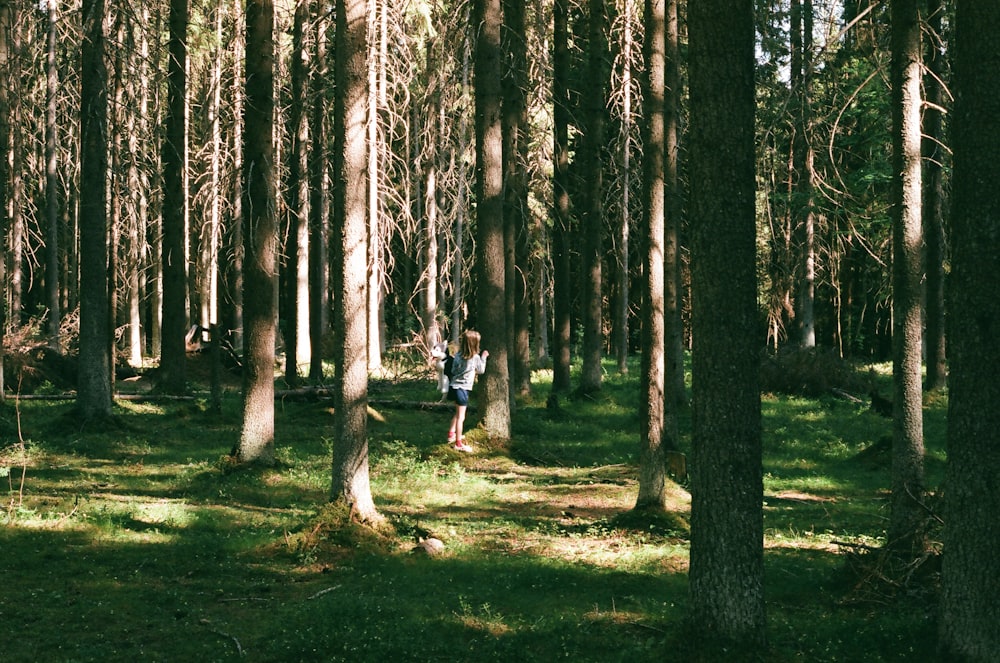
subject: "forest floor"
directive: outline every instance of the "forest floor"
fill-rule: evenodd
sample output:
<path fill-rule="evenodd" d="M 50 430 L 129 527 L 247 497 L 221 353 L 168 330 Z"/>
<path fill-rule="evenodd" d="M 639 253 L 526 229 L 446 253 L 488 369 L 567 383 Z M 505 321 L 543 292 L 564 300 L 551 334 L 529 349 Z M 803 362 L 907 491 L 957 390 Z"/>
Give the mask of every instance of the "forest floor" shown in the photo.
<path fill-rule="evenodd" d="M 936 596 L 935 556 L 905 569 L 893 569 L 878 554 L 888 516 L 888 459 L 879 449 L 892 424 L 850 399 L 767 394 L 764 398 L 765 562 L 769 646 L 765 652 L 739 653 L 690 639 L 687 626 L 690 499 L 683 485 L 672 485 L 667 514 L 637 514 L 638 370 L 627 376 L 609 373 L 600 394 L 546 404 L 548 374 L 535 375 L 535 397 L 517 403 L 511 442 L 493 446 L 469 418 L 471 454 L 456 453 L 444 442 L 448 410 L 408 404 L 438 401 L 431 380 L 373 380 L 369 431 L 372 493 L 384 524 L 367 528 L 328 504 L 332 418 L 329 399 L 278 399 L 276 409 L 277 466 L 260 469 L 233 468 L 226 456 L 239 435 L 239 390 L 226 389 L 222 414 L 212 414 L 201 396 L 189 401 L 119 401 L 114 419 L 98 431 L 75 420 L 71 402 L 9 399 L 0 409 L 0 473 L 7 495 L 0 542 L 4 586 L 0 596 L 0 620 L 5 626 L 4 659 L 43 661 L 501 661 L 652 661 L 656 660 L 907 661 L 933 649 Z M 945 398 L 926 403 L 927 484 L 936 489 L 943 473 Z M 427 555 L 421 541 L 440 539 L 444 550 Z"/>

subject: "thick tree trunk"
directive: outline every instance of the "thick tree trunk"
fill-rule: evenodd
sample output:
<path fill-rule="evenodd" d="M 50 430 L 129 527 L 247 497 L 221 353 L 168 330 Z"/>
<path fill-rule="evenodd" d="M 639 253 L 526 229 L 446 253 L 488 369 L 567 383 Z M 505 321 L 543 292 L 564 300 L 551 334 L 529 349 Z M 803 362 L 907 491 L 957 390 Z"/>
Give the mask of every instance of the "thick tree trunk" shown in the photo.
<path fill-rule="evenodd" d="M 366 120 L 366 51 L 367 29 L 365 0 L 337 0 L 335 79 L 338 94 L 335 100 L 334 211 L 335 234 L 334 247 L 334 314 L 335 336 L 333 358 L 335 365 L 335 402 L 331 494 L 331 501 L 346 503 L 362 522 L 378 519 L 370 488 L 367 429 L 368 381 L 368 337 L 367 297 L 369 248 L 368 243 L 366 172 L 368 165 L 365 134 L 361 130 Z"/>
<path fill-rule="evenodd" d="M 888 546 L 904 554 L 923 553 L 925 510 L 921 502 L 924 491 L 923 465 L 922 354 L 921 260 L 922 244 L 921 205 L 920 75 L 921 59 L 918 0 L 893 0 L 891 7 L 892 35 L 892 92 L 894 192 L 893 199 L 893 365 L 894 393 L 891 514 L 888 532 Z"/>
<path fill-rule="evenodd" d="M 692 627 L 707 641 L 733 643 L 745 650 L 762 646 L 765 640 L 761 442 L 759 379 L 759 339 L 755 250 L 754 51 L 753 1 L 704 0 L 689 5 L 690 67 L 690 205 L 692 294 L 693 376 L 690 587 Z"/>
<path fill-rule="evenodd" d="M 474 0 L 473 22 L 479 29 L 474 61 L 475 79 L 477 186 L 477 225 L 476 264 L 478 275 L 477 323 L 482 335 L 482 347 L 490 352 L 489 368 L 483 376 L 483 415 L 481 424 L 492 439 L 507 440 L 510 436 L 509 357 L 505 287 L 505 267 L 503 217 L 503 168 L 500 83 L 503 59 L 500 46 L 501 0 Z"/>
<path fill-rule="evenodd" d="M 642 307 L 641 384 L 644 391 L 642 401 L 639 473 L 639 491 L 636 507 L 664 509 L 666 502 L 666 468 L 664 458 L 665 359 L 664 354 L 664 216 L 665 212 L 664 149 L 665 33 L 665 0 L 646 0 L 644 48 L 646 67 L 644 102 L 643 222 L 645 263 Z"/>
<path fill-rule="evenodd" d="M 942 660 L 984 663 L 1000 660 L 1000 603 L 996 596 L 1000 581 L 1000 489 L 1000 380 L 996 380 L 1000 369 L 1000 301 L 995 294 L 1000 288 L 1000 253 L 996 250 L 1000 231 L 1000 189 L 982 183 L 1000 181 L 1000 124 L 1000 52 L 995 46 L 1000 33 L 1000 4 L 973 0 L 960 0 L 956 3 L 955 72 L 956 103 L 952 121 L 954 165 L 952 205 L 952 268 L 949 279 L 949 344 L 950 366 L 944 550 L 940 637 Z"/>
<path fill-rule="evenodd" d="M 244 336 L 243 417 L 240 438 L 234 455 L 239 463 L 271 464 L 274 458 L 274 391 L 276 319 L 276 248 L 277 240 L 274 147 L 272 141 L 274 104 L 273 89 L 274 60 L 273 23 L 273 4 L 271 0 L 248 0 L 246 8 L 246 99 L 244 125 L 245 129 L 245 162 L 243 167 L 244 223 L 243 302 L 246 328 Z"/>
<path fill-rule="evenodd" d="M 81 106 L 80 155 L 81 161 L 80 210 L 80 336 L 77 409 L 83 420 L 95 420 L 110 417 L 112 406 L 110 340 L 108 293 L 108 230 L 106 196 L 106 182 L 108 167 L 107 142 L 107 71 L 105 61 L 105 6 L 103 0 L 85 0 L 82 7 L 84 26 L 81 56 Z"/>
<path fill-rule="evenodd" d="M 512 396 L 525 395 L 530 392 L 531 378 L 530 331 L 530 312 L 528 248 L 529 226 L 527 161 L 528 157 L 527 78 L 527 41 L 524 0 L 503 0 L 504 47 L 508 60 L 503 79 L 504 189 L 504 210 L 506 233 L 506 259 L 508 305 L 509 345 L 511 349 L 509 370 Z"/>
<path fill-rule="evenodd" d="M 187 148 L 185 107 L 187 58 L 186 37 L 188 14 L 188 0 L 171 0 L 170 6 L 167 85 L 168 95 L 164 142 L 162 147 L 163 195 L 162 231 L 163 307 L 161 343 L 161 388 L 167 394 L 183 394 L 186 389 L 186 338 L 188 316 L 186 302 L 187 285 L 186 214 L 187 201 L 184 172 Z"/>

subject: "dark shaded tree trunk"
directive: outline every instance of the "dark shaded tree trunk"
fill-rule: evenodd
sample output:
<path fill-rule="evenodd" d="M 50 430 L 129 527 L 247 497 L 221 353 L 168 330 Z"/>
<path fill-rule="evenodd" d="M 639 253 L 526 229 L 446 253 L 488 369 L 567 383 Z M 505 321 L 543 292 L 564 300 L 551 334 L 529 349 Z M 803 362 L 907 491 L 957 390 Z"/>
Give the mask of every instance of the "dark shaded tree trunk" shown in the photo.
<path fill-rule="evenodd" d="M 706 641 L 732 644 L 748 652 L 764 644 L 766 619 L 764 602 L 761 437 L 759 382 L 759 338 L 755 250 L 754 37 L 753 0 L 704 0 L 689 5 L 690 71 L 690 196 L 693 364 L 690 591 L 692 628 Z"/>
<path fill-rule="evenodd" d="M 83 40 L 81 49 L 80 212 L 80 336 L 77 408 L 79 414 L 85 421 L 102 419 L 110 416 L 112 407 L 108 275 L 108 223 L 106 198 L 108 166 L 107 139 L 108 77 L 105 59 L 105 0 L 85 0 L 82 6 Z"/>
<path fill-rule="evenodd" d="M 588 79 L 591 87 L 585 92 L 584 112 L 586 117 L 585 142 L 586 211 L 584 221 L 581 262 L 582 266 L 583 338 L 581 375 L 579 389 L 583 394 L 601 390 L 603 375 L 602 361 L 604 341 L 603 324 L 603 279 L 602 275 L 604 216 L 603 158 L 605 137 L 607 44 L 605 34 L 605 9 L 603 0 L 590 0 L 588 34 Z"/>
<path fill-rule="evenodd" d="M 571 365 L 571 338 L 573 290 L 570 262 L 571 212 L 569 189 L 570 178 L 568 129 L 570 116 L 568 82 L 570 64 L 568 50 L 568 0 L 554 0 L 553 79 L 553 185 L 554 193 L 552 238 L 553 254 L 553 328 L 552 343 L 553 375 L 552 392 L 567 392 L 571 387 L 570 369 Z"/>
<path fill-rule="evenodd" d="M 643 220 L 645 264 L 642 301 L 641 386 L 643 390 L 639 468 L 639 491 L 636 508 L 664 508 L 666 504 L 666 469 L 664 457 L 665 362 L 664 351 L 665 330 L 664 291 L 664 228 L 665 190 L 664 171 L 665 11 L 664 0 L 645 0 L 644 54 L 646 63 L 644 102 Z"/>
<path fill-rule="evenodd" d="M 528 286 L 530 269 L 528 249 L 529 225 L 527 162 L 528 158 L 527 76 L 526 31 L 524 0 L 503 0 L 504 46 L 508 61 L 502 83 L 503 93 L 504 206 L 506 246 L 506 293 L 509 300 L 508 311 L 513 313 L 508 318 L 511 354 L 509 371 L 512 396 L 529 394 L 531 385 L 530 322 L 531 301 Z"/>
<path fill-rule="evenodd" d="M 361 521 L 373 521 L 379 518 L 372 498 L 370 486 L 367 429 L 368 383 L 368 227 L 366 221 L 368 156 L 363 128 L 367 114 L 367 91 L 366 44 L 368 35 L 367 4 L 364 0 L 336 0 L 335 84 L 337 91 L 334 112 L 334 244 L 333 248 L 334 324 L 335 403 L 331 493 L 331 501 L 346 503 Z"/>
<path fill-rule="evenodd" d="M 948 331 L 950 364 L 944 546 L 940 635 L 942 660 L 983 663 L 1000 660 L 1000 605 L 996 595 L 1000 582 L 1000 489 L 1000 379 L 1000 300 L 995 296 L 1000 286 L 1000 251 L 996 250 L 1000 229 L 1000 189 L 982 183 L 1000 181 L 1000 124 L 1000 51 L 995 47 L 1000 34 L 1000 4 L 975 0 L 956 1 L 954 72 L 956 99 L 952 123 L 954 173 L 952 191 L 952 267 L 948 283 L 949 306 Z"/>
<path fill-rule="evenodd" d="M 7 156 L 10 149 L 10 121 L 12 100 L 8 86 L 3 84 L 0 88 L 0 238 L 6 238 L 8 227 L 8 185 L 9 169 Z M 13 20 L 11 3 L 5 0 L 0 3 L 0 76 L 8 78 L 11 58 L 11 50 L 9 36 Z M 7 323 L 6 290 L 0 288 L 5 297 L 0 302 L 0 402 L 6 401 L 5 368 L 5 342 Z M 4 246 L 0 243 L 0 284 L 6 284 L 6 251 Z"/>
<path fill-rule="evenodd" d="M 893 308 L 893 367 L 894 391 L 891 516 L 888 531 L 888 546 L 905 555 L 923 553 L 923 523 L 926 513 L 921 501 L 924 493 L 923 462 L 922 357 L 921 256 L 922 250 L 921 193 L 920 84 L 921 57 L 918 0 L 893 0 L 891 5 L 892 51 L 893 172 L 897 174 L 893 183 L 893 258 L 892 262 Z"/>
<path fill-rule="evenodd" d="M 665 13 L 664 169 L 665 185 L 664 273 L 665 321 L 664 325 L 665 343 L 665 404 L 664 421 L 666 441 L 676 446 L 679 435 L 678 410 L 687 404 L 684 358 L 683 291 L 683 262 L 681 246 L 682 206 L 682 188 L 679 174 L 680 170 L 681 68 L 679 14 L 679 0 L 666 0 Z"/>
<path fill-rule="evenodd" d="M 930 391 L 944 388 L 947 376 L 945 330 L 945 279 L 946 243 L 943 217 L 945 141 L 943 126 L 944 98 L 942 81 L 945 74 L 944 38 L 942 34 L 944 7 L 942 0 L 928 0 L 925 58 L 926 73 L 923 78 L 926 101 L 923 107 L 923 191 L 922 214 L 924 226 L 925 260 L 925 327 L 926 369 L 925 388 Z"/>
<path fill-rule="evenodd" d="M 323 378 L 323 344 L 325 335 L 329 327 L 328 303 L 329 293 L 329 276 L 328 253 L 329 249 L 328 206 L 329 202 L 327 175 L 329 161 L 326 148 L 326 118 L 327 32 L 328 20 L 321 15 L 315 20 L 314 51 L 314 63 L 311 82 L 312 95 L 311 117 L 312 147 L 309 158 L 310 193 L 311 199 L 309 211 L 310 217 L 309 263 L 310 275 L 309 299 L 310 303 L 309 329 L 311 347 L 309 377 L 312 382 L 321 382 Z"/>
<path fill-rule="evenodd" d="M 271 0 L 248 0 L 246 7 L 246 53 L 245 76 L 246 96 L 244 122 L 243 206 L 244 218 L 243 306 L 245 326 L 244 340 L 243 414 L 240 438 L 234 455 L 237 461 L 243 463 L 272 464 L 274 459 L 274 391 L 276 319 L 276 256 L 277 234 L 274 148 L 272 140 L 274 105 L 273 80 L 274 71 L 273 4 Z"/>
<path fill-rule="evenodd" d="M 503 56 L 500 44 L 500 33 L 502 21 L 501 0 L 474 0 L 473 25 L 480 27 L 475 45 L 474 68 L 475 83 L 477 228 L 476 265 L 478 279 L 477 324 L 482 337 L 482 347 L 490 353 L 489 367 L 482 378 L 483 386 L 481 423 L 492 440 L 507 440 L 510 436 L 509 352 L 507 330 L 505 255 L 503 207 L 503 151 L 501 105 L 501 84 Z"/>
<path fill-rule="evenodd" d="M 163 193 L 162 234 L 163 306 L 161 344 L 161 388 L 165 393 L 178 395 L 186 392 L 186 347 L 185 338 L 187 330 L 187 272 L 185 236 L 187 198 L 184 173 L 187 145 L 185 108 L 187 57 L 186 37 L 188 18 L 188 0 L 170 0 L 167 89 L 167 112 L 165 120 L 165 135 L 162 149 Z"/>

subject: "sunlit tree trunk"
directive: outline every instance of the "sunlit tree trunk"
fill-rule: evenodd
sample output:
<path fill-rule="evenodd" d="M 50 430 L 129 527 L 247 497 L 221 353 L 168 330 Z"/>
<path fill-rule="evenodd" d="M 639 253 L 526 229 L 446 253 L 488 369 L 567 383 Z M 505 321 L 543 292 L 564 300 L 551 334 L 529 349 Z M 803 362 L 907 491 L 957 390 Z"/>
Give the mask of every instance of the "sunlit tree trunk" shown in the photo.
<path fill-rule="evenodd" d="M 245 73 L 246 99 L 244 120 L 245 142 L 245 161 L 243 166 L 244 222 L 243 302 L 245 319 L 242 429 L 234 456 L 238 462 L 268 464 L 274 460 L 274 386 L 276 318 L 276 248 L 277 242 L 274 146 L 272 140 L 274 113 L 273 76 L 274 72 L 273 5 L 272 0 L 248 0 L 246 7 L 246 56 Z"/>
<path fill-rule="evenodd" d="M 921 295 L 922 264 L 920 88 L 921 58 L 918 0 L 891 0 L 892 39 L 892 95 L 893 141 L 893 246 L 892 275 L 893 297 L 893 372 L 894 392 L 891 514 L 888 531 L 888 546 L 903 554 L 921 554 L 924 546 L 923 522 L 926 512 L 922 502 L 924 492 L 923 461 L 924 455 L 922 393 L 922 318 Z"/>
<path fill-rule="evenodd" d="M 552 343 L 553 365 L 552 392 L 565 392 L 570 390 L 572 301 L 574 288 L 571 282 L 570 255 L 571 220 L 569 187 L 570 183 L 568 129 L 570 117 L 570 105 L 568 85 L 570 63 L 568 49 L 568 0 L 554 0 L 553 13 L 554 32 L 553 45 L 553 225 L 552 232 L 553 260 L 553 331 Z"/>
<path fill-rule="evenodd" d="M 333 360 L 335 365 L 334 430 L 331 501 L 346 503 L 361 521 L 378 519 L 370 488 L 367 427 L 368 383 L 368 355 L 366 351 L 368 324 L 367 308 L 368 264 L 368 227 L 365 214 L 368 204 L 366 185 L 368 163 L 364 129 L 368 103 L 366 84 L 366 45 L 368 25 L 365 0 L 336 0 L 336 31 L 335 82 L 338 93 L 335 99 L 334 120 L 334 227 L 334 347 Z"/>
<path fill-rule="evenodd" d="M 645 21 L 644 50 L 646 64 L 644 100 L 643 222 L 644 270 L 642 312 L 641 373 L 640 384 L 643 391 L 640 419 L 639 491 L 636 508 L 664 508 L 666 504 L 666 471 L 664 457 L 664 409 L 666 405 L 664 395 L 665 369 L 664 346 L 664 196 L 665 190 L 664 171 L 665 12 L 663 0 L 645 0 Z"/>
<path fill-rule="evenodd" d="M 380 117 L 380 104 L 383 100 L 379 93 L 381 69 L 385 66 L 385 59 L 381 57 L 380 40 L 372 38 L 367 43 L 367 85 L 368 105 L 366 125 L 369 149 L 367 154 L 368 216 L 368 233 L 367 244 L 369 253 L 367 268 L 368 279 L 367 294 L 367 307 L 368 371 L 373 372 L 381 369 L 384 344 L 381 313 L 384 299 L 384 273 L 380 226 L 381 222 L 380 167 L 379 161 L 382 149 L 378 129 Z M 379 21 L 380 11 L 386 11 L 385 0 L 380 5 L 378 0 L 368 0 L 367 18 L 369 34 L 383 36 L 385 28 L 384 21 Z"/>
<path fill-rule="evenodd" d="M 291 69 L 291 98 L 289 106 L 289 130 L 291 134 L 291 144 L 288 157 L 287 187 L 289 199 L 287 207 L 288 221 L 285 245 L 286 261 L 286 281 L 284 326 L 285 336 L 285 381 L 291 385 L 297 384 L 299 377 L 299 365 L 308 364 L 310 359 L 308 289 L 309 221 L 309 124 L 307 88 L 308 74 L 306 53 L 308 52 L 306 24 L 310 17 L 310 1 L 298 0 L 295 6 L 292 34 Z"/>
<path fill-rule="evenodd" d="M 1000 580 L 1000 490 L 1000 379 L 1000 345 L 997 341 L 1000 322 L 1000 299 L 995 295 L 1000 287 L 1000 188 L 984 184 L 1000 181 L 1000 125 L 995 121 L 1000 114 L 1000 4 L 978 0 L 957 0 L 955 12 L 954 65 L 955 108 L 952 118 L 953 173 L 951 227 L 952 266 L 948 283 L 949 396 L 943 557 L 940 626 L 940 660 L 973 663 L 988 663 L 1000 660 L 1000 602 L 996 599 Z"/>
<path fill-rule="evenodd" d="M 814 154 L 811 142 L 811 97 L 810 88 L 812 76 L 812 0 L 791 0 L 791 80 L 795 117 L 795 138 L 793 152 L 793 176 L 795 183 L 792 210 L 793 242 L 796 263 L 795 320 L 800 347 L 810 348 L 815 346 L 815 247 Z"/>
<path fill-rule="evenodd" d="M 47 2 L 48 25 L 46 55 L 46 86 L 45 155 L 46 169 L 45 202 L 46 234 L 45 238 L 46 260 L 46 300 L 48 309 L 47 332 L 50 346 L 58 351 L 62 349 L 61 331 L 62 311 L 60 299 L 59 225 L 58 136 L 58 91 L 59 84 L 57 58 L 57 43 L 59 16 L 59 4 L 57 0 Z M 5 104 L 0 99 L 0 115 L 6 116 Z M 4 175 L 0 173 L 0 179 L 7 180 Z M 6 205 L 0 195 L 0 204 Z"/>
<path fill-rule="evenodd" d="M 168 394 L 183 394 L 186 389 L 186 353 L 185 336 L 187 329 L 187 254 L 185 240 L 186 211 L 187 201 L 184 172 L 186 160 L 187 142 L 185 113 L 187 56 L 186 39 L 188 16 L 188 0 L 170 0 L 167 89 L 168 99 L 162 155 L 163 181 L 163 237 L 162 241 L 163 281 L 163 310 L 161 344 L 161 388 Z"/>
<path fill-rule="evenodd" d="M 602 270 L 604 222 L 604 193 L 603 174 L 606 106 L 605 102 L 607 45 L 605 35 L 605 8 L 603 0 L 590 0 L 588 32 L 588 75 L 589 87 L 584 93 L 585 132 L 586 210 L 584 215 L 582 252 L 581 256 L 583 329 L 582 366 L 579 390 L 584 393 L 601 390 L 603 376 L 602 360 L 604 343 L 603 320 L 603 283 Z"/>
<path fill-rule="evenodd" d="M 761 440 L 756 252 L 754 112 L 754 29 L 752 0 L 703 0 L 689 5 L 690 81 L 690 197 L 693 363 L 693 384 L 691 484 L 690 621 L 699 639 L 737 647 L 748 655 L 765 642 Z"/>
<path fill-rule="evenodd" d="M 509 362 L 507 342 L 507 312 L 505 308 L 505 263 L 503 226 L 501 80 L 503 59 L 500 43 L 501 20 L 501 0 L 474 0 L 473 26 L 479 26 L 474 60 L 475 80 L 477 223 L 476 263 L 478 278 L 477 320 L 482 337 L 482 347 L 490 353 L 489 368 L 483 376 L 482 416 L 481 424 L 492 439 L 506 440 L 510 437 Z"/>
<path fill-rule="evenodd" d="M 84 0 L 82 7 L 83 27 L 83 41 L 81 46 L 80 213 L 80 334 L 77 412 L 86 421 L 110 417 L 112 408 L 110 340 L 108 293 L 108 228 L 106 194 L 106 180 L 108 172 L 107 135 L 107 71 L 105 61 L 105 0 Z"/>
<path fill-rule="evenodd" d="M 450 339 L 453 344 L 458 344 L 464 318 L 465 300 L 463 290 L 465 232 L 468 199 L 468 176 L 466 162 L 462 156 L 468 151 L 469 137 L 469 124 L 466 113 L 462 113 L 459 120 L 458 139 L 458 189 L 456 199 L 456 213 L 453 231 L 453 255 L 451 320 Z M 467 99 L 470 95 L 471 55 L 471 41 L 468 29 L 463 32 L 461 82 L 462 97 Z M 464 22 L 468 25 L 471 9 L 467 9 L 463 16 Z"/>

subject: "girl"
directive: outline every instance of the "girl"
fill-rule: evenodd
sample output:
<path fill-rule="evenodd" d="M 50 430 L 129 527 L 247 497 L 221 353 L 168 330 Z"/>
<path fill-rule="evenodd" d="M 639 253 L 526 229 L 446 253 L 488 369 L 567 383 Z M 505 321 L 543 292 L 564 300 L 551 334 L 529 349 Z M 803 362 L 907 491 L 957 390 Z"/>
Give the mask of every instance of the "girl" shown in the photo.
<path fill-rule="evenodd" d="M 489 352 L 484 350 L 480 353 L 480 333 L 467 329 L 461 336 L 459 352 L 454 356 L 450 377 L 449 399 L 456 404 L 455 412 L 448 435 L 449 442 L 454 444 L 454 449 L 465 452 L 473 452 L 472 447 L 464 443 L 463 426 L 469 399 L 469 393 L 472 389 L 476 375 L 484 373 Z"/>

